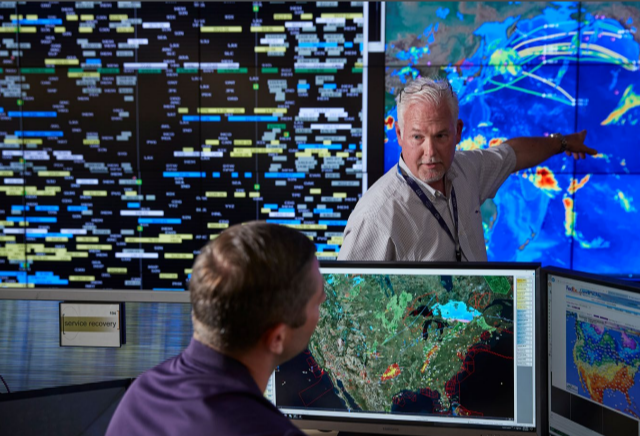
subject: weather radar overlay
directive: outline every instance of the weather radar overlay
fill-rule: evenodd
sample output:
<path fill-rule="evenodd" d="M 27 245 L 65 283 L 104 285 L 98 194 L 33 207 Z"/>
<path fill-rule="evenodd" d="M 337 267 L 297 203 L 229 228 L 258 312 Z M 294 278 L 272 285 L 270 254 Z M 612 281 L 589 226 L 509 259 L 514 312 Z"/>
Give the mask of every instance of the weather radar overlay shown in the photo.
<path fill-rule="evenodd" d="M 320 320 L 306 352 L 278 368 L 273 379 L 277 405 L 287 413 L 351 413 L 362 419 L 391 418 L 417 420 L 440 420 L 444 423 L 454 423 L 466 418 L 478 424 L 515 425 L 534 422 L 533 344 L 534 272 L 440 270 L 427 272 L 391 270 L 324 271 L 326 301 L 321 308 Z"/>
<path fill-rule="evenodd" d="M 385 166 L 387 170 L 397 163 L 400 153 L 395 128 L 397 114 L 395 98 L 405 84 L 419 76 L 447 77 L 458 95 L 464 128 L 459 151 L 491 147 L 517 136 L 546 136 L 555 132 L 567 133 L 588 129 L 586 143 L 600 151 L 596 157 L 576 162 L 564 155 L 554 157 L 540 166 L 511 175 L 494 199 L 487 200 L 482 207 L 485 237 L 489 260 L 512 261 L 537 261 L 564 267 L 609 274 L 637 274 L 638 252 L 633 248 L 640 240 L 634 228 L 639 219 L 640 177 L 640 85 L 640 35 L 637 31 L 640 14 L 640 4 L 631 2 L 606 3 L 588 2 L 388 2 L 386 6 L 386 37 Z"/>

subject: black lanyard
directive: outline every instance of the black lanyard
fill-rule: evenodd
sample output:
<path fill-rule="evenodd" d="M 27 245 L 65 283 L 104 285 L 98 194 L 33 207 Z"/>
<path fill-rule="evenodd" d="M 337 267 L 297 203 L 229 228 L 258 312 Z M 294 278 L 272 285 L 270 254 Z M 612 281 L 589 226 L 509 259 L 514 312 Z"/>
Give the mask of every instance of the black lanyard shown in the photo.
<path fill-rule="evenodd" d="M 456 254 L 456 260 L 461 263 L 461 249 L 458 237 L 458 224 L 457 201 L 454 186 L 451 187 L 451 197 L 453 209 L 453 217 L 456 234 L 455 238 L 444 220 L 433 204 L 424 192 L 414 180 L 403 172 L 398 164 L 397 168 L 398 170 L 398 174 L 402 176 L 407 183 L 413 190 L 420 199 L 424 205 L 432 214 L 442 228 L 449 236 L 455 244 Z"/>

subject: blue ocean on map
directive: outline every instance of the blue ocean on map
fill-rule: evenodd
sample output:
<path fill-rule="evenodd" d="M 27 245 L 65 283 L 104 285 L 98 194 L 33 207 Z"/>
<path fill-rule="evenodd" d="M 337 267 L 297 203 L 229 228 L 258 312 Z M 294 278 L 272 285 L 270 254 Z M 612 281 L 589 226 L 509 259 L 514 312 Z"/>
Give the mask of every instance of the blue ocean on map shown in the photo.
<path fill-rule="evenodd" d="M 539 166 L 511 175 L 493 199 L 488 199 L 481 208 L 487 253 L 490 261 L 529 261 L 604 274 L 638 276 L 640 233 L 635 230 L 640 218 L 640 48 L 633 16 L 640 14 L 640 4 L 626 3 L 624 8 L 615 7 L 616 3 L 538 2 L 481 3 L 472 2 L 394 3 L 388 5 L 386 51 L 385 170 L 397 164 L 401 152 L 395 130 L 397 109 L 393 100 L 404 85 L 422 74 L 448 79 L 459 98 L 459 118 L 465 123 L 458 151 L 493 147 L 510 138 L 526 136 L 546 136 L 555 132 L 569 133 L 587 129 L 586 144 L 598 150 L 597 156 L 577 161 L 563 154 L 553 157 Z M 484 10 L 483 19 L 472 12 Z"/>
<path fill-rule="evenodd" d="M 436 303 L 432 308 L 435 314 L 440 316 L 448 320 L 455 320 L 464 322 L 468 322 L 472 321 L 474 317 L 478 317 L 482 314 L 474 309 L 469 307 L 464 303 L 460 301 L 450 300 L 449 302 L 443 305 Z"/>

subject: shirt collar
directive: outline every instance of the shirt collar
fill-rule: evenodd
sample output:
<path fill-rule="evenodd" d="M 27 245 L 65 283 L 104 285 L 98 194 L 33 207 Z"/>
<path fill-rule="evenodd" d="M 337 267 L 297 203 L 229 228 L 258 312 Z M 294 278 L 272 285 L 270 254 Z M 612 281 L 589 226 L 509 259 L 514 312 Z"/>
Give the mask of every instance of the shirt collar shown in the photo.
<path fill-rule="evenodd" d="M 260 391 L 255 381 L 251 375 L 247 367 L 237 360 L 218 351 L 204 344 L 192 337 L 188 346 L 183 352 L 183 356 L 188 360 L 195 363 L 199 366 L 213 370 L 223 371 L 227 374 L 231 374 L 235 379 L 242 380 L 246 386 L 250 386 L 260 395 Z"/>
<path fill-rule="evenodd" d="M 413 175 L 411 171 L 408 167 L 401 154 L 399 161 L 399 167 L 410 177 L 416 181 L 423 190 L 430 198 L 432 200 L 436 198 L 436 194 L 440 191 L 437 191 L 429 185 Z M 452 165 L 449 169 L 445 174 L 446 181 L 445 186 L 447 197 L 448 198 L 451 192 L 452 182 L 457 176 L 457 172 L 455 170 Z"/>

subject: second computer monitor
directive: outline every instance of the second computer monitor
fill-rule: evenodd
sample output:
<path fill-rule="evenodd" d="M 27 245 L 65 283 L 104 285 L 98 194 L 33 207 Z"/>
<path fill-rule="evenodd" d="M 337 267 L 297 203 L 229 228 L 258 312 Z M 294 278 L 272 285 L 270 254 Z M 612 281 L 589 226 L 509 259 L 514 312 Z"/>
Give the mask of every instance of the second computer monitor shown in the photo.
<path fill-rule="evenodd" d="M 630 283 L 554 268 L 546 268 L 549 306 L 549 433 L 554 436 L 597 436 L 602 435 L 637 436 L 640 432 L 640 289 Z"/>

